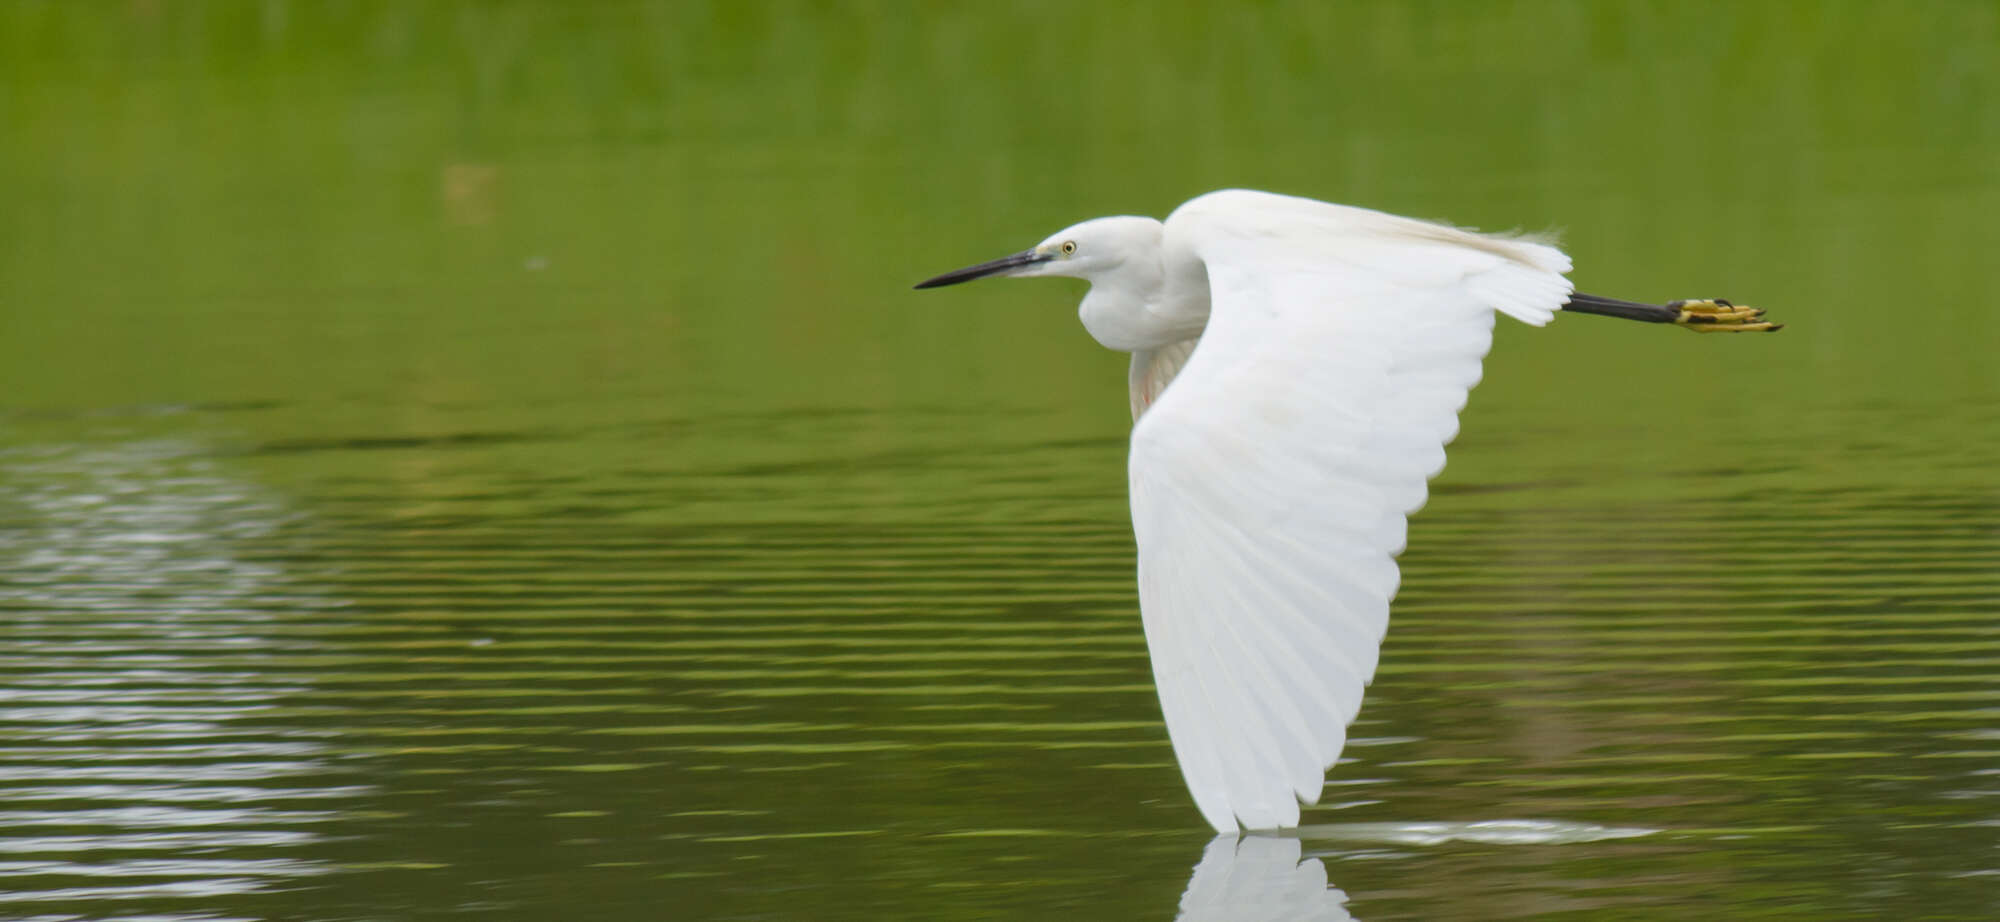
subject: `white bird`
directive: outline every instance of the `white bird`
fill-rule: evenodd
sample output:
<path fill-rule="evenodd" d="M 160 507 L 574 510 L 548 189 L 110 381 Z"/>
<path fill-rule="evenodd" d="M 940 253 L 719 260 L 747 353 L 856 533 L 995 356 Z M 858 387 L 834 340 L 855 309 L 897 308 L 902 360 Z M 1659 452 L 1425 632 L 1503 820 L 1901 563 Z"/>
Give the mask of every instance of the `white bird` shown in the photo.
<path fill-rule="evenodd" d="M 1394 559 L 1405 547 L 1406 518 L 1423 504 L 1490 343 L 1495 311 L 1540 327 L 1562 309 L 1679 325 L 1701 331 L 1776 330 L 1758 311 L 1717 300 L 1651 305 L 1573 293 L 1566 254 L 1528 237 L 1484 234 L 1349 206 L 1256 191 L 1223 190 L 1196 197 L 1162 220 L 1127 216 L 1099 218 L 1065 228 L 1024 252 L 932 278 L 915 287 L 930 288 L 990 276 L 1068 276 L 1092 283 L 1079 309 L 1084 328 L 1105 347 L 1132 353 L 1129 479 L 1141 612 L 1158 694 L 1175 754 L 1199 811 L 1218 832 L 1293 826 L 1318 797 L 1373 676 L 1399 576 Z"/>

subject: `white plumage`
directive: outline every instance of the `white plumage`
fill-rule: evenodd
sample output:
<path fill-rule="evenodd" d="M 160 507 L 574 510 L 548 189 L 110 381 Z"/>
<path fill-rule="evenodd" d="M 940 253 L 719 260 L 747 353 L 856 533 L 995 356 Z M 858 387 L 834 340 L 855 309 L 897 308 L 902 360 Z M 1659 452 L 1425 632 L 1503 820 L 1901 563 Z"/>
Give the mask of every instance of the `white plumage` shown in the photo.
<path fill-rule="evenodd" d="M 1406 517 L 1422 505 L 1488 348 L 1496 310 L 1533 325 L 1547 323 L 1570 295 L 1567 256 L 1531 240 L 1480 234 L 1362 209 L 1258 192 L 1231 190 L 1196 197 L 1162 222 L 1139 218 L 1098 219 L 1064 230 L 1025 253 L 933 279 L 926 287 L 991 275 L 1072 275 L 1094 283 L 1080 314 L 1101 343 L 1134 352 L 1130 383 L 1134 416 L 1129 471 L 1141 611 L 1161 704 L 1176 756 L 1201 814 L 1218 830 L 1296 826 L 1301 803 L 1315 803 L 1374 672 L 1399 576 L 1393 559 L 1404 547 Z"/>
<path fill-rule="evenodd" d="M 1537 325 L 1548 321 L 1570 293 L 1564 254 L 1538 243 L 1487 237 L 1357 209 L 1249 192 L 1219 192 L 1196 199 L 1169 216 L 1164 231 L 1203 261 L 1212 309 L 1198 349 L 1134 427 L 1129 465 L 1141 608 L 1163 710 L 1183 773 L 1203 815 L 1217 830 L 1296 826 L 1300 803 L 1317 802 L 1325 768 L 1337 760 L 1374 669 L 1399 575 L 1392 559 L 1404 548 L 1406 516 L 1422 506 L 1488 348 L 1495 310 Z"/>

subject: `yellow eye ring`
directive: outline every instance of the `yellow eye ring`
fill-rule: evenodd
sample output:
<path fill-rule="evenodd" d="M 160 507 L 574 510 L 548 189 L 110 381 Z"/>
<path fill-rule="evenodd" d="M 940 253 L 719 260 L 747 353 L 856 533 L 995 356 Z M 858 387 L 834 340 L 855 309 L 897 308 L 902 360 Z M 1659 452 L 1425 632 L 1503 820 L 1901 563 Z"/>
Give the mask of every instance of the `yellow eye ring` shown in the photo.
<path fill-rule="evenodd" d="M 1077 244 L 1073 241 L 1065 241 L 1060 246 L 1061 253 L 1066 256 L 1074 254 L 1077 249 Z"/>

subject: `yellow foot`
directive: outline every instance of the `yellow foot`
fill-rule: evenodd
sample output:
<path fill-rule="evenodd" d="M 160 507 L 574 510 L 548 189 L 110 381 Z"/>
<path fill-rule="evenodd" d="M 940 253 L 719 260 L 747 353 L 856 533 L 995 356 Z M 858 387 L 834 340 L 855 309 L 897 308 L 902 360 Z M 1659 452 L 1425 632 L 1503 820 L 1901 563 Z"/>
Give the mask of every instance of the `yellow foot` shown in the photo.
<path fill-rule="evenodd" d="M 1736 305 L 1721 299 L 1695 299 L 1670 302 L 1666 306 L 1678 312 L 1674 324 L 1696 332 L 1767 332 L 1782 329 L 1783 325 L 1763 321 L 1764 310 Z"/>

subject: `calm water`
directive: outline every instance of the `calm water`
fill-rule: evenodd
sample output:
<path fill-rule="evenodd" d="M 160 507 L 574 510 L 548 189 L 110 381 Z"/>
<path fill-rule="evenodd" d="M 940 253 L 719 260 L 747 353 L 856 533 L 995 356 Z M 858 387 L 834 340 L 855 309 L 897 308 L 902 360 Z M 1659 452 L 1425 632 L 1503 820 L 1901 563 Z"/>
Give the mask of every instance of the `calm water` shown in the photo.
<path fill-rule="evenodd" d="M 2000 906 L 2000 288 L 2000 11 L 1990 4 L 1372 4 L 1173 14 L 1142 4 L 1026 4 L 925 16 L 885 4 L 8 4 L 0 24 L 0 917 L 33 919 L 1405 919 L 1994 919 Z M 1326 796 L 1297 837 L 1211 841 L 1187 798 L 1160 725 L 1133 597 L 1123 474 L 1124 364 L 1081 333 L 1064 282 L 908 292 L 926 274 L 1014 250 L 1081 216 L 1153 212 L 1224 184 L 1273 188 L 1487 227 L 1562 228 L 1585 290 L 1649 299 L 1722 294 L 1792 323 L 1780 336 L 1709 338 L 1589 317 L 1502 331 L 1447 471 L 1415 525 L 1381 671 Z"/>

